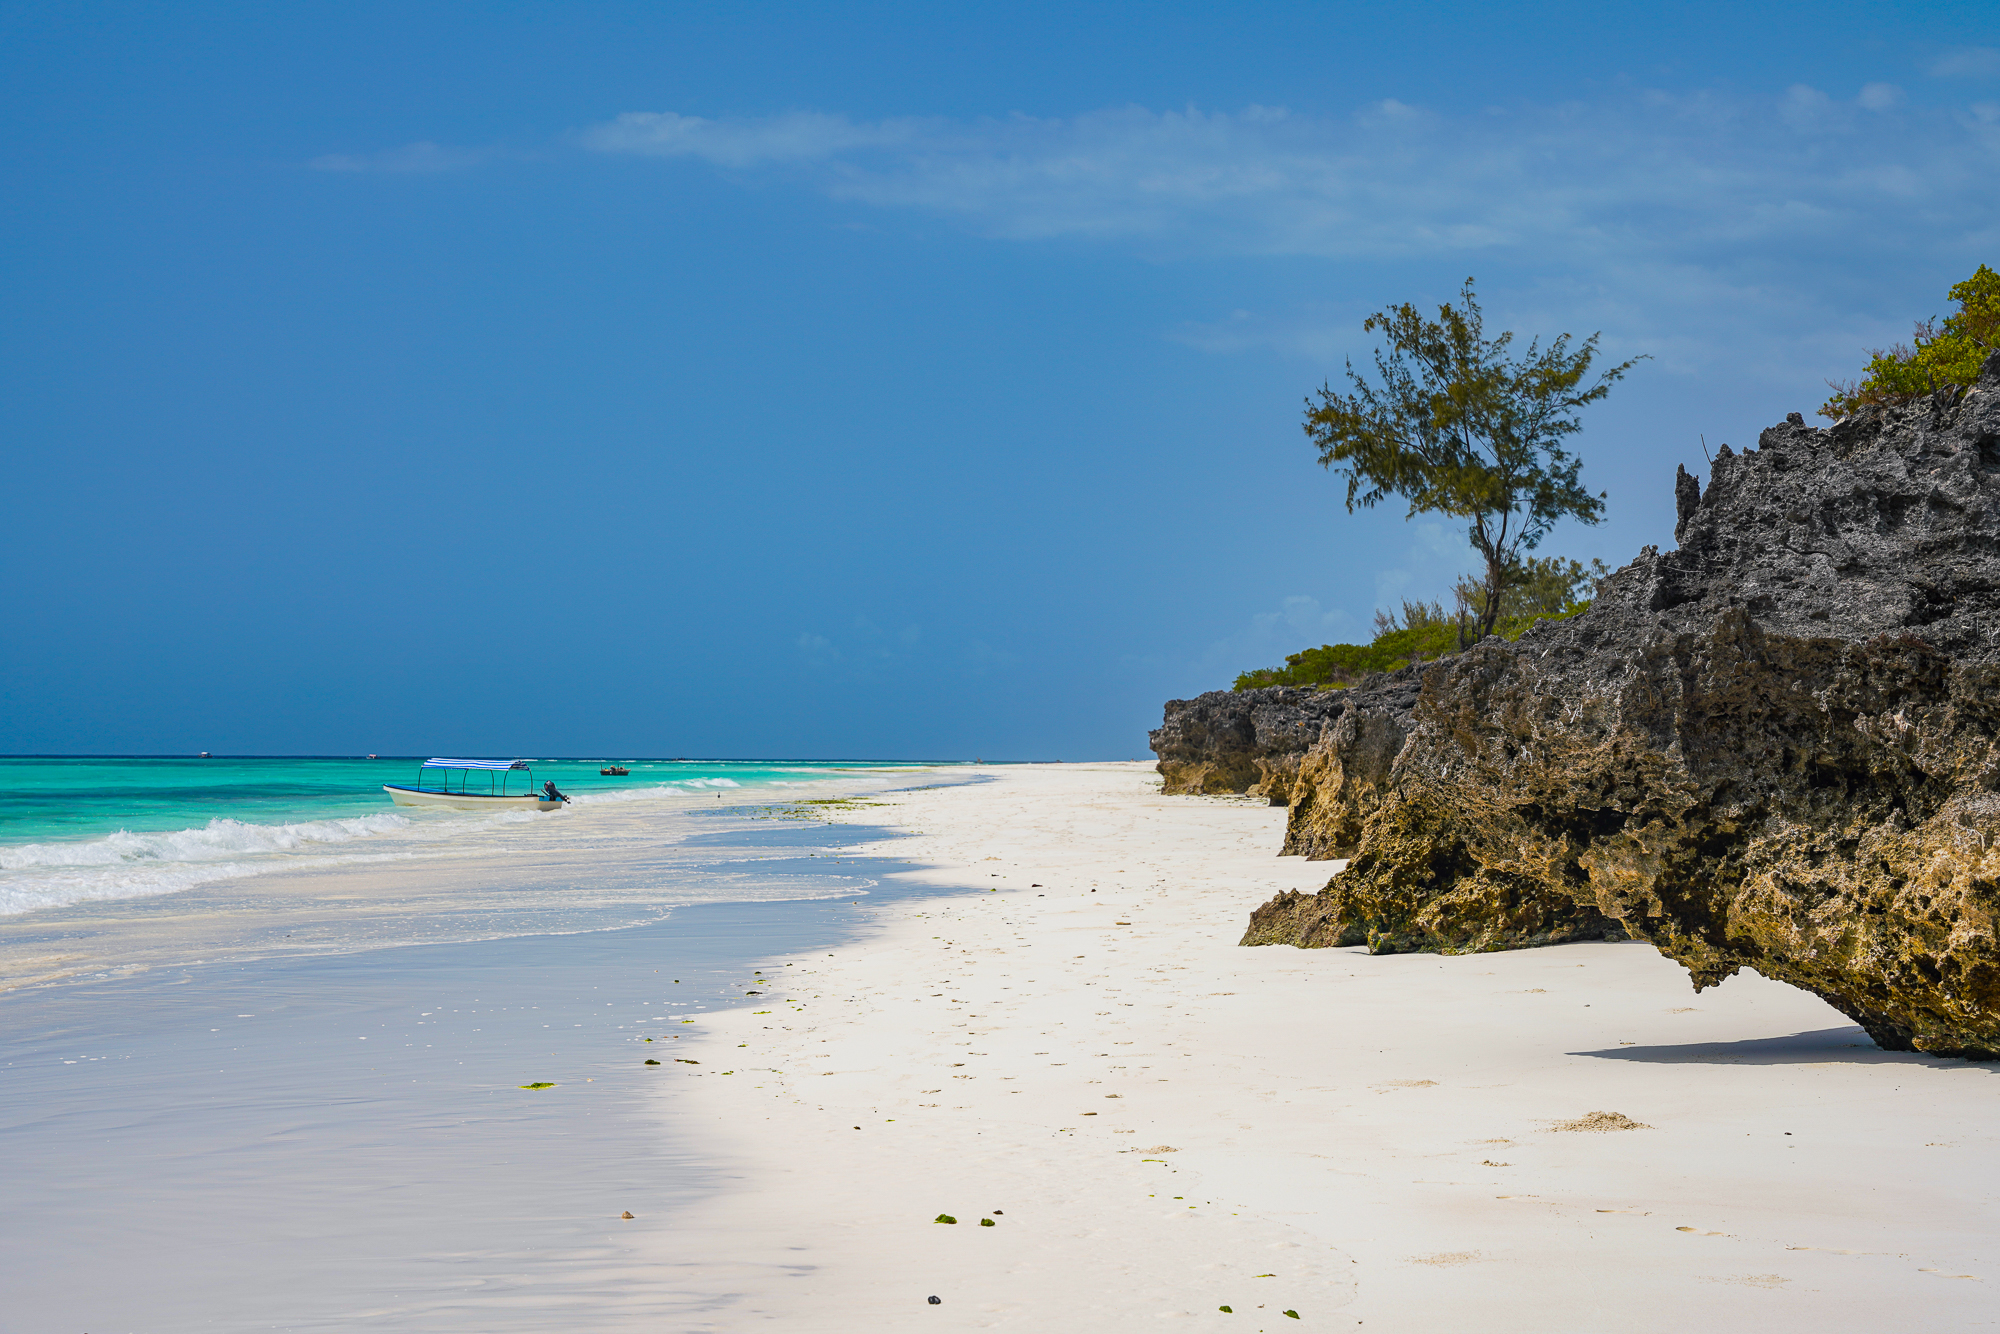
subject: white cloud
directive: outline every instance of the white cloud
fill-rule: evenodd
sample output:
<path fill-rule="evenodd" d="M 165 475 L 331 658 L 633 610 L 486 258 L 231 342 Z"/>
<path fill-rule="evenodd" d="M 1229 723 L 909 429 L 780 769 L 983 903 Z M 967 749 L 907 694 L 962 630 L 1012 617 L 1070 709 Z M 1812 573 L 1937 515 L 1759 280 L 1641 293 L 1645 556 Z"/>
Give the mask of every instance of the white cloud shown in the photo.
<path fill-rule="evenodd" d="M 1341 608 L 1324 606 L 1317 598 L 1302 594 L 1284 597 L 1277 608 L 1253 614 L 1246 623 L 1192 655 L 1185 664 L 1128 658 L 1128 663 L 1155 669 L 1168 665 L 1189 679 L 1227 685 L 1238 673 L 1258 668 L 1282 666 L 1286 655 L 1325 643 L 1371 640 L 1373 630 Z"/>
<path fill-rule="evenodd" d="M 334 172 L 359 173 L 365 172 L 415 174 L 457 171 L 480 165 L 494 156 L 491 150 L 456 148 L 429 141 L 420 141 L 397 148 L 370 154 L 329 154 L 311 160 L 307 165 L 315 170 Z"/>
<path fill-rule="evenodd" d="M 1480 274 L 1492 316 L 1509 328 L 1605 330 L 1608 355 L 1653 354 L 1650 370 L 1812 386 L 1869 347 L 1904 335 L 1913 298 L 1942 288 L 2000 243 L 2000 114 L 1989 100 L 1958 109 L 1910 105 L 1891 84 L 1870 84 L 1849 101 L 1801 84 L 1776 97 L 1644 91 L 1561 105 L 1514 105 L 1454 116 L 1398 102 L 1373 103 L 1345 116 L 1308 116 L 1260 106 L 1233 113 L 1118 107 L 1071 117 L 863 123 L 814 113 L 756 119 L 627 116 L 582 136 L 596 152 L 668 154 L 772 174 L 885 215 L 899 212 L 951 219 L 971 233 L 998 239 L 1088 241 L 1158 260 L 1228 256 L 1301 258 L 1350 266 L 1285 309 L 1223 311 L 1164 329 L 1168 339 L 1218 354 L 1262 348 L 1325 369 L 1356 344 L 1359 321 L 1379 300 L 1368 270 L 1413 267 L 1438 299 L 1464 274 Z"/>
<path fill-rule="evenodd" d="M 830 639 L 815 633 L 803 632 L 796 639 L 796 646 L 813 666 L 825 666 L 841 661 L 843 656 L 838 647 Z"/>
<path fill-rule="evenodd" d="M 1249 636 L 1254 641 L 1296 645 L 1319 637 L 1321 643 L 1355 625 L 1354 619 L 1340 608 L 1324 608 L 1316 598 L 1304 594 L 1283 598 L 1279 609 L 1253 615 Z"/>
<path fill-rule="evenodd" d="M 1812 128 L 1821 124 L 1832 109 L 1832 100 L 1824 93 L 1807 85 L 1799 84 L 1788 87 L 1782 107 L 1781 114 L 1788 123 L 1798 128 Z"/>
<path fill-rule="evenodd" d="M 1948 52 L 1932 63 L 1929 72 L 1932 76 L 1945 78 L 1958 77 L 1982 78 L 2000 76 L 2000 49 L 1989 47 L 1965 47 Z"/>
<path fill-rule="evenodd" d="M 1931 238 L 1986 227 L 2000 199 L 2000 150 L 1975 115 L 1906 108 L 1891 84 L 1871 84 L 1850 104 L 1800 84 L 1775 100 L 1647 93 L 1591 105 L 1525 106 L 1452 117 L 1397 103 L 1375 103 L 1347 117 L 1306 117 L 1258 106 L 1235 113 L 1119 107 L 1056 120 L 1019 116 L 976 121 L 906 120 L 866 123 L 811 112 L 747 120 L 636 112 L 585 132 L 580 141 L 594 152 L 692 157 L 719 165 L 787 171 L 840 200 L 954 218 L 980 234 L 1009 239 L 1084 238 L 1121 241 L 1155 254 L 1289 255 L 1372 260 L 1560 254 L 1572 266 L 1628 262 L 1730 264 L 1751 248 L 1806 250 L 1862 232 L 1907 231 L 1915 208 Z"/>
<path fill-rule="evenodd" d="M 931 122 L 890 121 L 858 125 L 842 116 L 802 112 L 762 118 L 713 119 L 669 113 L 625 113 L 608 124 L 592 127 L 581 134 L 582 145 L 592 151 L 666 157 L 696 157 L 720 166 L 743 168 L 767 164 L 823 161 L 851 151 L 905 146 L 916 141 Z"/>

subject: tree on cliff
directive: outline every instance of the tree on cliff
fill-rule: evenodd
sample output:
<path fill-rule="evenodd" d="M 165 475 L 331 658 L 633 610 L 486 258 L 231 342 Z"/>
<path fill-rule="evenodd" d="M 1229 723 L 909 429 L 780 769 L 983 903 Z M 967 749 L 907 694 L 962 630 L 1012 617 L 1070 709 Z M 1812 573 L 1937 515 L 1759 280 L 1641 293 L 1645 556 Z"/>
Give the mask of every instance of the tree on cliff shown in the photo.
<path fill-rule="evenodd" d="M 1373 354 L 1381 385 L 1372 385 L 1346 363 L 1352 394 L 1338 394 L 1328 384 L 1306 402 L 1305 432 L 1319 449 L 1321 464 L 1347 477 L 1347 509 L 1370 508 L 1393 495 L 1409 502 L 1409 514 L 1438 513 L 1467 520 L 1469 541 L 1485 562 L 1476 617 L 1480 636 L 1492 632 L 1510 588 L 1526 576 L 1522 558 L 1565 516 L 1593 525 L 1601 520 L 1604 496 L 1590 494 L 1579 481 L 1581 460 L 1563 448 L 1563 439 L 1581 429 L 1576 410 L 1603 397 L 1639 357 L 1603 371 L 1584 385 L 1598 353 L 1598 333 L 1571 349 L 1568 333 L 1543 346 L 1535 339 L 1518 359 L 1509 357 L 1513 333 L 1486 340 L 1471 277 L 1466 279 L 1457 305 L 1442 305 L 1434 322 L 1409 303 L 1370 316 L 1363 329 L 1386 334 L 1389 346 Z"/>
<path fill-rule="evenodd" d="M 2000 343 L 2000 274 L 1982 263 L 1970 278 L 1949 288 L 1948 297 L 1959 309 L 1941 322 L 1934 318 L 1917 323 L 1913 337 L 1914 347 L 1899 344 L 1888 349 L 1873 349 L 1864 377 L 1860 382 L 1827 382 L 1835 392 L 1819 410 L 1820 415 L 1837 420 L 1871 404 L 1903 405 L 1949 385 L 1969 387 L 1977 378 L 1981 363 Z"/>

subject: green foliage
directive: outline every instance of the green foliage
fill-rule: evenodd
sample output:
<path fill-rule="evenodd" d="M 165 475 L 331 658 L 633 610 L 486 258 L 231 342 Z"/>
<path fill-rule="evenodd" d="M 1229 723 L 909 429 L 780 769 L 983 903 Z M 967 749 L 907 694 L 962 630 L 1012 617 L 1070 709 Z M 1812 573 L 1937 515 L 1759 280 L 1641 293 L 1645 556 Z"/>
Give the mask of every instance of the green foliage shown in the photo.
<path fill-rule="evenodd" d="M 1597 585 L 1610 571 L 1601 560 L 1593 559 L 1588 567 L 1573 559 L 1527 557 L 1511 570 L 1500 601 L 1499 619 L 1536 618 L 1569 614 L 1572 609 L 1593 599 Z M 1459 580 L 1454 593 L 1473 614 L 1483 619 L 1485 588 L 1467 576 Z"/>
<path fill-rule="evenodd" d="M 1455 654 L 1478 638 L 1478 626 L 1484 622 L 1484 586 L 1469 576 L 1459 579 L 1456 591 L 1460 615 L 1447 617 L 1440 602 L 1403 602 L 1400 616 L 1376 612 L 1377 637 L 1368 645 L 1324 645 L 1287 656 L 1285 667 L 1258 669 L 1238 675 L 1232 688 L 1239 691 L 1269 686 L 1344 687 L 1371 673 L 1397 670 L 1414 662 L 1431 661 Z M 1596 559 L 1588 567 L 1573 559 L 1528 557 L 1516 567 L 1502 596 L 1492 632 L 1514 641 L 1539 619 L 1566 619 L 1589 608 L 1597 583 L 1610 571 Z"/>
<path fill-rule="evenodd" d="M 1304 429 L 1319 451 L 1321 464 L 1347 477 L 1346 508 L 1369 508 L 1394 495 L 1408 502 L 1408 514 L 1441 513 L 1468 521 L 1468 538 L 1486 563 L 1480 632 L 1492 632 L 1501 614 L 1500 602 L 1523 557 L 1565 516 L 1593 524 L 1601 520 L 1604 496 L 1588 493 L 1579 480 L 1581 461 L 1563 447 L 1564 438 L 1581 430 L 1576 410 L 1604 397 L 1638 358 L 1608 369 L 1584 384 L 1598 353 L 1596 333 L 1571 350 L 1569 334 L 1558 335 L 1545 349 L 1534 339 L 1518 359 L 1511 356 L 1512 332 L 1487 340 L 1483 333 L 1483 318 L 1468 277 L 1457 306 L 1443 305 L 1432 322 L 1409 303 L 1372 315 L 1363 329 L 1385 333 L 1389 348 L 1374 352 L 1379 388 L 1346 365 L 1352 394 L 1340 394 L 1323 385 L 1316 405 L 1309 397 Z"/>
<path fill-rule="evenodd" d="M 1460 651 L 1459 636 L 1456 626 L 1445 623 L 1388 631 L 1367 645 L 1324 645 L 1287 656 L 1285 667 L 1250 671 L 1238 676 L 1233 687 L 1238 691 L 1273 685 L 1304 686 L 1344 686 L 1370 673 L 1395 670 L 1416 661 L 1431 661 Z"/>
<path fill-rule="evenodd" d="M 1904 405 L 1950 384 L 1964 388 L 1976 381 L 1980 364 L 2000 343 L 2000 274 L 1982 263 L 1972 277 L 1949 288 L 1948 297 L 1959 309 L 1940 323 L 1934 318 L 1916 323 L 1912 346 L 1899 344 L 1887 349 L 1871 349 L 1865 375 L 1859 382 L 1827 382 L 1835 392 L 1818 411 L 1820 415 L 1837 420 L 1869 405 Z"/>
<path fill-rule="evenodd" d="M 955 1217 L 950 1215 L 941 1213 L 934 1219 L 934 1223 L 941 1224 L 955 1225 L 958 1221 Z"/>

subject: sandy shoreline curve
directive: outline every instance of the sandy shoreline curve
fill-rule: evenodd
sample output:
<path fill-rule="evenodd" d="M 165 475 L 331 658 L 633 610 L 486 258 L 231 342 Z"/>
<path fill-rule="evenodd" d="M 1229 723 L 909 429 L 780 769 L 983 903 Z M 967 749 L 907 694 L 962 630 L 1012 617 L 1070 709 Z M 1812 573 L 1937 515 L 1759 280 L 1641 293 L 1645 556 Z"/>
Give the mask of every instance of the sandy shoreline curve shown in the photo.
<path fill-rule="evenodd" d="M 1996 1324 L 1996 1069 L 1882 1050 L 1817 998 L 1745 973 L 1697 997 L 1681 970 L 1641 943 L 1590 944 L 1458 957 L 1235 946 L 1251 908 L 1281 888 L 1317 889 L 1333 866 L 1277 857 L 1285 812 L 1240 799 L 1162 797 L 1148 764 L 995 767 L 978 783 L 886 794 L 833 818 L 903 830 L 899 839 L 850 848 L 919 862 L 898 880 L 964 892 L 884 903 L 855 943 L 824 954 L 770 958 L 744 988 L 769 1000 L 680 1030 L 663 1094 L 732 1184 L 663 1227 L 655 1244 L 696 1308 L 685 1328 L 1113 1330 L 1192 1318 L 1221 1328 L 1529 1331 L 1974 1329 Z"/>

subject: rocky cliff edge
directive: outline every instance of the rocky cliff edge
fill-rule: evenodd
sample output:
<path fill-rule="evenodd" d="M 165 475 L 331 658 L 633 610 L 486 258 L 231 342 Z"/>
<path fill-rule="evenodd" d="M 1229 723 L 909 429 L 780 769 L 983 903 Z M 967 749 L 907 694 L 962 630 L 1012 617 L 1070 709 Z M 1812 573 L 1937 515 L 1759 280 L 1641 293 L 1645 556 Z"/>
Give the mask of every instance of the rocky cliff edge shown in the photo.
<path fill-rule="evenodd" d="M 1797 415 L 1763 433 L 1755 452 L 1719 454 L 1706 489 L 1684 472 L 1677 482 L 1677 551 L 1647 551 L 1608 579 L 1588 614 L 1536 626 L 1514 645 L 1493 639 L 1426 669 L 1408 702 L 1372 683 L 1341 698 L 1292 778 L 1288 851 L 1352 859 L 1318 896 L 1286 895 L 1258 910 L 1244 943 L 1365 944 L 1378 951 L 1492 949 L 1629 933 L 1684 965 L 1700 990 L 1746 967 L 1816 993 L 1861 1024 L 1882 1047 L 2000 1058 L 2000 379 L 1997 353 L 1974 388 L 1812 429 Z"/>

